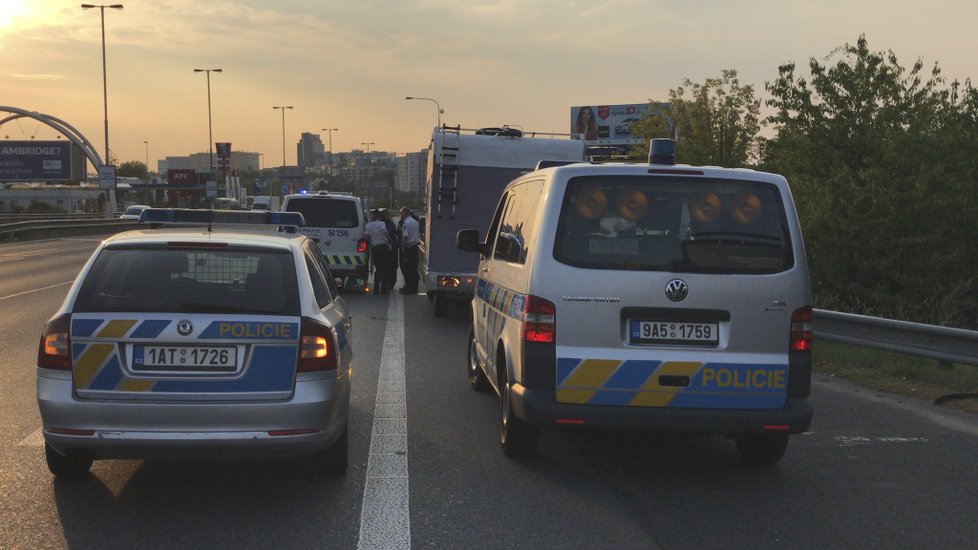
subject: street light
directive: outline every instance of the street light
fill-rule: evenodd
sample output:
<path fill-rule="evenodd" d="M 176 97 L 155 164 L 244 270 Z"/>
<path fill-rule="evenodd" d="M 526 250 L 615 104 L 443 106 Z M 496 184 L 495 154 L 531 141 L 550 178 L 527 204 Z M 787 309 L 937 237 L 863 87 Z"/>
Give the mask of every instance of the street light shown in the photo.
<path fill-rule="evenodd" d="M 205 72 L 207 76 L 208 113 L 208 117 L 209 137 L 208 141 L 210 157 L 209 158 L 209 173 L 213 173 L 214 168 L 213 155 L 213 146 L 211 114 L 211 103 L 210 80 L 210 72 L 223 72 L 221 68 L 207 69 L 199 69 L 195 68 L 193 72 Z"/>
<path fill-rule="evenodd" d="M 124 9 L 122 4 L 103 5 L 85 4 L 81 4 L 81 9 L 99 8 L 100 12 L 103 79 L 104 122 L 105 148 L 105 154 L 104 165 L 112 164 L 109 157 L 109 137 L 107 113 L 107 84 L 106 61 L 104 13 L 105 8 L 116 9 Z M 108 214 L 112 215 L 115 211 L 115 186 L 113 185 L 109 190 L 110 199 L 107 206 Z"/>
<path fill-rule="evenodd" d="M 437 100 L 432 98 L 420 97 L 406 96 L 405 99 L 408 100 L 419 100 L 430 101 L 436 104 L 437 111 L 437 127 L 441 129 L 441 116 L 444 112 Z"/>
<path fill-rule="evenodd" d="M 149 173 L 149 166 L 148 162 L 149 154 L 148 140 L 144 140 L 145 150 L 145 156 L 146 164 L 147 176 Z"/>
<path fill-rule="evenodd" d="M 368 161 L 369 159 L 370 149 L 370 145 L 374 145 L 374 142 L 361 142 L 361 145 L 365 145 L 366 147 L 366 153 L 368 157 Z"/>
<path fill-rule="evenodd" d="M 282 167 L 280 175 L 280 180 L 284 180 L 284 173 L 286 162 L 285 158 L 286 156 L 286 144 L 285 121 L 285 110 L 295 108 L 290 105 L 288 106 L 273 106 L 273 110 L 279 109 L 282 113 L 282 138 L 283 156 L 283 160 Z"/>
<path fill-rule="evenodd" d="M 338 128 L 323 128 L 322 131 L 327 131 L 329 134 L 329 147 L 330 159 L 329 174 L 331 178 L 333 174 L 333 168 L 332 145 L 332 131 L 338 131 Z"/>

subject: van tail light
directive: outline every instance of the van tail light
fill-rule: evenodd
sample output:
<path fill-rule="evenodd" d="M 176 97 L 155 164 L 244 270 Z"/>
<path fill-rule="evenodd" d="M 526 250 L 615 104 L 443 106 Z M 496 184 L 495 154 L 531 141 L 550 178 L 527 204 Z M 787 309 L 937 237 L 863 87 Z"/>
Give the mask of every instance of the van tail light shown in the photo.
<path fill-rule="evenodd" d="M 70 324 L 70 314 L 64 314 L 47 322 L 41 337 L 38 349 L 37 364 L 39 368 L 62 370 L 71 370 L 71 365 L 69 332 Z"/>
<path fill-rule="evenodd" d="M 364 238 L 362 238 L 357 241 L 357 252 L 359 253 L 363 253 L 367 252 L 368 246 L 367 240 Z"/>
<path fill-rule="evenodd" d="M 523 342 L 548 343 L 555 343 L 555 316 L 556 310 L 553 303 L 538 297 L 528 295 L 524 303 L 523 322 L 521 337 Z"/>
<path fill-rule="evenodd" d="M 791 320 L 790 334 L 789 351 L 800 352 L 811 352 L 813 340 L 813 314 L 811 305 L 796 310 L 792 313 Z"/>
<path fill-rule="evenodd" d="M 318 321 L 302 316 L 301 323 L 297 368 L 298 372 L 309 372 L 331 370 L 336 370 L 338 364 L 337 349 L 332 331 L 330 327 Z"/>

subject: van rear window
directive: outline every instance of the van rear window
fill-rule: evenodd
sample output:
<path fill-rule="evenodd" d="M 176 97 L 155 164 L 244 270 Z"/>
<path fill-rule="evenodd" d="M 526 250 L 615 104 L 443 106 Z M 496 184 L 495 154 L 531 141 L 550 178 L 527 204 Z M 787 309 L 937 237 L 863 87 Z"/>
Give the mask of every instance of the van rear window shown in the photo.
<path fill-rule="evenodd" d="M 78 312 L 148 312 L 223 313 L 296 315 L 300 312 L 296 273 L 291 253 L 287 251 L 218 249 L 202 250 L 159 247 L 143 248 L 126 247 L 103 249 L 88 273 L 76 299 L 73 309 Z"/>
<path fill-rule="evenodd" d="M 776 186 L 765 183 L 707 178 L 678 178 L 658 176 L 587 176 L 570 179 L 563 201 L 553 255 L 560 262 L 578 267 L 680 272 L 753 273 L 774 273 L 790 269 L 794 263 L 789 231 L 780 194 Z"/>
<path fill-rule="evenodd" d="M 285 210 L 291 212 L 299 212 L 303 214 L 306 226 L 313 227 L 348 228 L 358 227 L 359 223 L 358 212 L 356 202 L 352 200 L 313 198 L 288 201 Z"/>

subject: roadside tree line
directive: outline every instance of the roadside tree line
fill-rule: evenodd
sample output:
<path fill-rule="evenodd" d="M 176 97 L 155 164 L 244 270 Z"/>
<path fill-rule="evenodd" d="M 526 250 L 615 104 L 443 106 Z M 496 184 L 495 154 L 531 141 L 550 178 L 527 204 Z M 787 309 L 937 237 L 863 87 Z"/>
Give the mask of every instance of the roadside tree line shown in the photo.
<path fill-rule="evenodd" d="M 805 71 L 792 62 L 779 66 L 777 78 L 765 83 L 767 116 L 761 117 L 761 104 L 752 85 L 741 84 L 734 69 L 698 84 L 687 79 L 669 93 L 669 102 L 651 103 L 651 115 L 632 125 L 633 134 L 644 138 L 669 137 L 676 139 L 677 159 L 682 163 L 754 168 L 783 174 L 790 183 L 801 218 L 811 270 L 816 307 L 929 323 L 978 328 L 978 92 L 969 81 L 947 80 L 936 63 L 928 69 L 919 58 L 909 69 L 900 65 L 894 53 L 871 51 L 864 35 L 857 42 L 836 48 L 823 62 L 811 57 Z M 637 147 L 634 155 L 645 158 L 647 148 Z"/>

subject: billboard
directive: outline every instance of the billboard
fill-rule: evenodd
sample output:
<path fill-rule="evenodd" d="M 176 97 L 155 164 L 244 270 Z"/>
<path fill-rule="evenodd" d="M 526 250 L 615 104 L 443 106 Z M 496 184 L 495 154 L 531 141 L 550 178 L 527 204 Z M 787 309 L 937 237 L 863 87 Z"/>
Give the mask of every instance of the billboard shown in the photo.
<path fill-rule="evenodd" d="M 0 182 L 79 182 L 85 179 L 84 172 L 87 158 L 76 145 L 68 141 L 0 141 Z"/>
<path fill-rule="evenodd" d="M 169 187 L 178 188 L 195 188 L 199 186 L 198 176 L 196 171 L 192 169 L 169 169 L 167 172 L 167 183 Z"/>
<path fill-rule="evenodd" d="M 570 133 L 582 135 L 589 146 L 597 145 L 608 146 L 629 146 L 643 141 L 633 136 L 630 127 L 630 123 L 637 121 L 650 113 L 649 103 L 635 104 L 580 106 L 571 108 Z"/>

